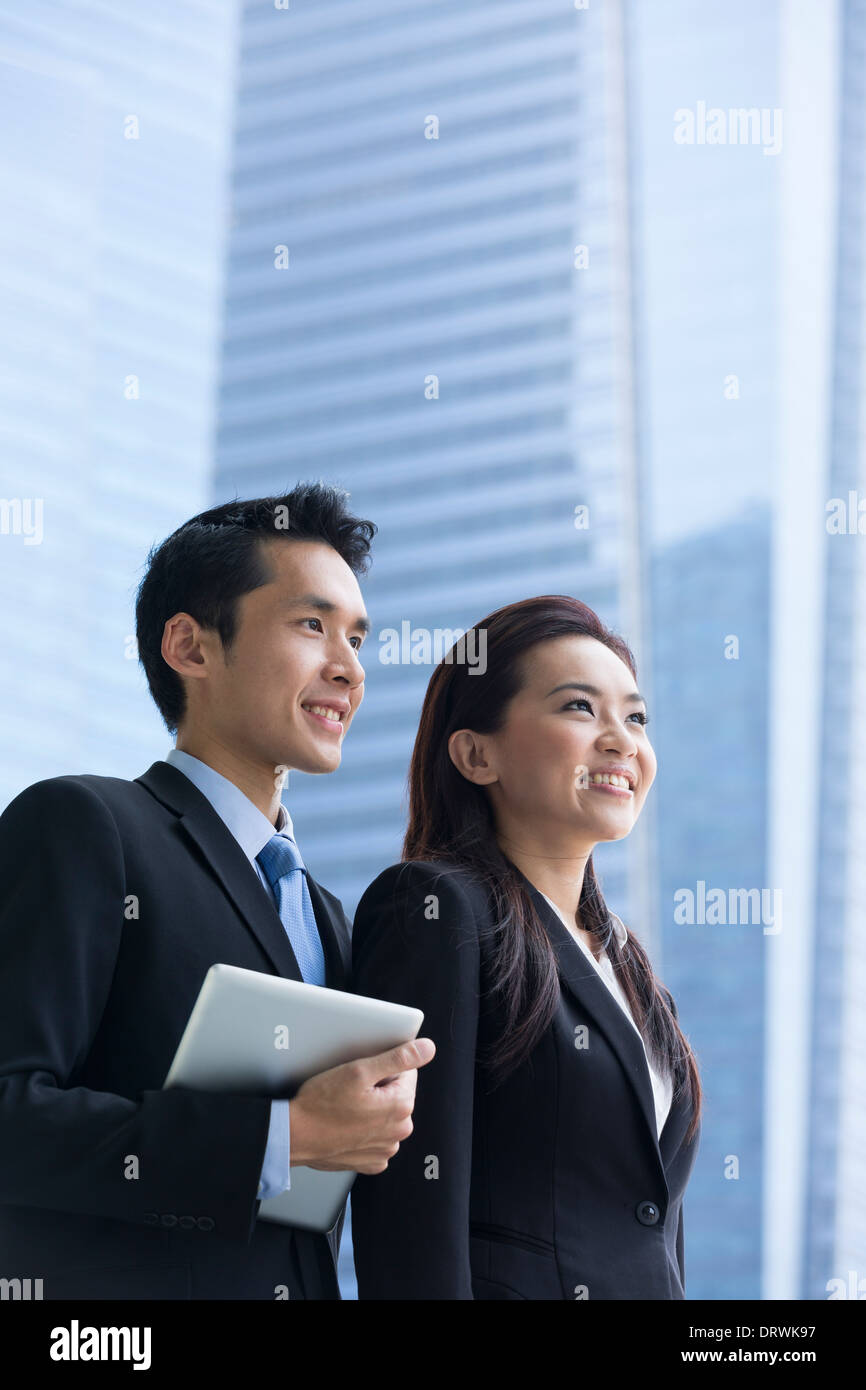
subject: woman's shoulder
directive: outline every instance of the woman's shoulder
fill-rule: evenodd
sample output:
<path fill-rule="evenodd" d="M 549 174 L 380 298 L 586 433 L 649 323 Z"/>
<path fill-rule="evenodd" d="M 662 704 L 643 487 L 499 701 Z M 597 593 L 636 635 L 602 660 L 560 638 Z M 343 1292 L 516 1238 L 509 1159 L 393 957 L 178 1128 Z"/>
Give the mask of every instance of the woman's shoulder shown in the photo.
<path fill-rule="evenodd" d="M 356 917 L 372 907 L 381 907 L 388 899 L 404 913 L 412 909 L 413 903 L 420 906 L 431 896 L 445 898 L 452 911 L 462 905 L 476 913 L 487 911 L 488 896 L 480 876 L 465 864 L 453 858 L 419 859 L 398 861 L 384 869 L 369 885 L 359 901 Z"/>

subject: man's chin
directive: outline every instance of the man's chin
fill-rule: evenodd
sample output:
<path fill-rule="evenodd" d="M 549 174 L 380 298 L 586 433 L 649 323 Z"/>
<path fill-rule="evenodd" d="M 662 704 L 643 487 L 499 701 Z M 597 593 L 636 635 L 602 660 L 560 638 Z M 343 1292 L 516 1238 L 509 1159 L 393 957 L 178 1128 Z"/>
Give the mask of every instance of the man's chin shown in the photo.
<path fill-rule="evenodd" d="M 298 770 L 312 775 L 329 773 L 334 771 L 339 767 L 341 760 L 341 749 L 336 749 L 329 754 L 322 752 L 312 751 L 302 760 L 295 761 L 294 765 Z"/>

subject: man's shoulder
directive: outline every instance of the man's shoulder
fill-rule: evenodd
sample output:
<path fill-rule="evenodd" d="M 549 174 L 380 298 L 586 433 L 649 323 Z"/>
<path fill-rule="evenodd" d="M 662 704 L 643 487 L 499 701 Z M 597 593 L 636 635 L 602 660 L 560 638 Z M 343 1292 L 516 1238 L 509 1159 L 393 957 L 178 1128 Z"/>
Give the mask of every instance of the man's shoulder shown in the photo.
<path fill-rule="evenodd" d="M 154 801 L 143 785 L 131 779 L 94 773 L 65 773 L 37 780 L 21 790 L 7 804 L 0 819 L 7 826 L 33 820 L 44 826 L 62 819 L 66 832 L 97 824 L 120 826 L 128 816 L 137 817 L 143 805 Z"/>
<path fill-rule="evenodd" d="M 10 805 L 24 798 L 31 802 L 62 799 L 88 800 L 96 798 L 108 802 L 140 796 L 144 789 L 131 779 L 93 773 L 65 773 L 37 780 L 21 790 L 13 799 Z"/>

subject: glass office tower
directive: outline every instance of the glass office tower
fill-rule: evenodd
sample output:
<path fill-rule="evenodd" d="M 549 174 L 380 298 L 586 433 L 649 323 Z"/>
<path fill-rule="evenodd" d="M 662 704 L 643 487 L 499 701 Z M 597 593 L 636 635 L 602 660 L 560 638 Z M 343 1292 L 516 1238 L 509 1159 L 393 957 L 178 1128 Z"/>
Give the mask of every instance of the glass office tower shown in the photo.
<path fill-rule="evenodd" d="M 632 182 L 638 455 L 652 509 L 648 529 L 654 576 L 650 629 L 659 693 L 659 911 L 666 971 L 702 1065 L 707 1105 L 701 1152 L 686 1204 L 689 1297 L 800 1299 L 852 1295 L 866 1271 L 863 1187 L 863 818 L 858 777 L 866 594 L 856 534 L 828 535 L 826 504 L 864 485 L 861 443 L 863 254 L 862 96 L 866 14 L 861 0 L 815 8 L 798 2 L 702 6 L 671 0 L 649 7 L 630 0 L 626 24 Z M 727 890 L 766 888 L 783 907 L 778 931 L 761 922 L 682 924 L 675 921 L 673 894 L 698 881 Z M 673 137 L 683 113 L 723 109 L 727 133 L 717 143 Z M 741 110 L 748 114 L 749 140 L 740 140 Z"/>
<path fill-rule="evenodd" d="M 379 660 L 384 632 L 463 630 L 503 603 L 542 593 L 576 594 L 623 631 L 641 657 L 642 639 L 639 488 L 634 466 L 623 48 L 618 6 L 577 9 L 563 0 L 448 0 L 432 8 L 378 0 L 360 5 L 323 0 L 286 11 L 251 3 L 243 11 L 232 182 L 232 216 L 217 447 L 216 497 L 274 492 L 320 476 L 348 488 L 354 509 L 380 527 L 364 595 L 374 628 L 365 648 L 366 693 L 337 773 L 324 779 L 292 775 L 286 792 L 307 863 L 352 911 L 363 888 L 401 853 L 407 765 L 431 665 Z M 647 937 L 654 903 L 646 868 L 649 816 L 637 835 L 597 856 L 610 902 Z"/>
<path fill-rule="evenodd" d="M 830 366 L 827 501 L 842 500 L 853 519 L 842 532 L 826 532 L 824 559 L 826 618 L 822 654 L 822 724 L 818 742 L 820 814 L 816 836 L 815 931 L 810 955 L 813 1067 L 809 1100 L 808 1187 L 802 1297 L 866 1297 L 866 1208 L 862 1196 L 866 1182 L 866 1019 L 862 1002 L 866 993 L 866 799 L 864 795 L 862 713 L 866 689 L 866 566 L 863 535 L 857 530 L 856 502 L 866 496 L 866 463 L 863 445 L 863 374 L 866 361 L 866 324 L 864 318 L 866 191 L 863 174 L 866 7 L 862 0 L 845 0 L 838 12 L 835 45 L 838 62 L 832 133 L 839 143 L 832 168 L 835 176 L 834 276 L 828 286 L 833 334 L 827 353 Z"/>
<path fill-rule="evenodd" d="M 350 906 L 373 876 L 399 855 L 407 761 L 431 664 L 385 664 L 378 658 L 387 629 L 462 629 L 499 605 L 533 594 L 571 592 L 596 607 L 640 648 L 640 585 L 630 549 L 638 524 L 631 427 L 631 356 L 620 38 L 609 16 L 560 3 L 443 4 L 431 11 L 383 1 L 358 7 L 332 2 L 279 11 L 249 4 L 242 25 L 215 493 L 254 495 L 320 476 L 348 488 L 354 508 L 379 526 L 365 596 L 375 629 L 365 649 L 368 689 L 336 776 L 290 779 L 289 794 L 310 860 Z"/>
<path fill-rule="evenodd" d="M 5 597 L 0 616 L 0 640 L 8 654 L 0 680 L 6 747 L 0 779 L 2 803 L 39 777 L 83 770 L 135 777 L 171 745 L 148 695 L 136 658 L 133 615 L 134 592 L 149 548 L 209 498 L 228 131 L 235 32 L 233 7 L 181 1 L 116 10 L 95 3 L 19 5 L 0 14 L 0 106 L 7 137 L 0 158 L 5 210 L 0 229 L 0 311 L 4 325 L 0 404 L 4 448 L 0 476 L 0 579 Z"/>
<path fill-rule="evenodd" d="M 702 144 L 697 115 L 702 108 L 778 108 L 779 16 L 775 4 L 695 7 L 682 0 L 647 7 L 634 0 L 625 7 L 632 185 L 638 449 L 648 506 L 646 527 L 653 570 L 650 628 L 658 714 L 651 732 L 657 754 L 657 885 L 663 976 L 677 997 L 681 1024 L 697 1053 L 706 1095 L 701 1144 L 685 1204 L 687 1295 L 691 1298 L 761 1298 L 764 1090 L 762 1082 L 766 938 L 760 924 L 679 923 L 675 895 L 682 890 L 756 888 L 768 883 L 768 828 L 763 793 L 767 778 L 769 544 L 776 430 L 774 388 L 778 294 L 774 275 L 780 158 L 755 144 Z M 695 142 L 677 142 L 684 112 L 695 113 Z"/>

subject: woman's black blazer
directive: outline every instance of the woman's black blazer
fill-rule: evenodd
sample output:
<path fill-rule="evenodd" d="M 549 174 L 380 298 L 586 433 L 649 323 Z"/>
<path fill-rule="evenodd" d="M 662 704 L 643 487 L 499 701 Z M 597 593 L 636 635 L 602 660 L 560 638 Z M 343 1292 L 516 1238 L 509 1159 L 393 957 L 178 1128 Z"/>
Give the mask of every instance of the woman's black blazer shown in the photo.
<path fill-rule="evenodd" d="M 641 1040 L 608 989 L 544 897 L 521 875 L 557 956 L 561 995 L 553 1021 L 524 1063 L 494 1088 L 476 1055 L 495 1041 L 502 1027 L 501 1010 L 489 999 L 489 945 L 479 938 L 479 925 L 493 920 L 489 898 L 480 881 L 456 863 L 411 861 L 386 868 L 362 895 L 353 928 L 354 990 L 420 1008 L 425 1013 L 421 1033 L 436 1042 L 436 1058 L 419 1070 L 412 1131 L 382 1174 L 357 1176 L 351 1196 L 354 1253 L 360 1299 L 600 1299 L 677 1300 L 685 1298 L 682 1199 L 697 1151 L 698 1134 L 684 1143 L 692 1107 L 676 1098 L 657 1141 L 652 1088 Z"/>

